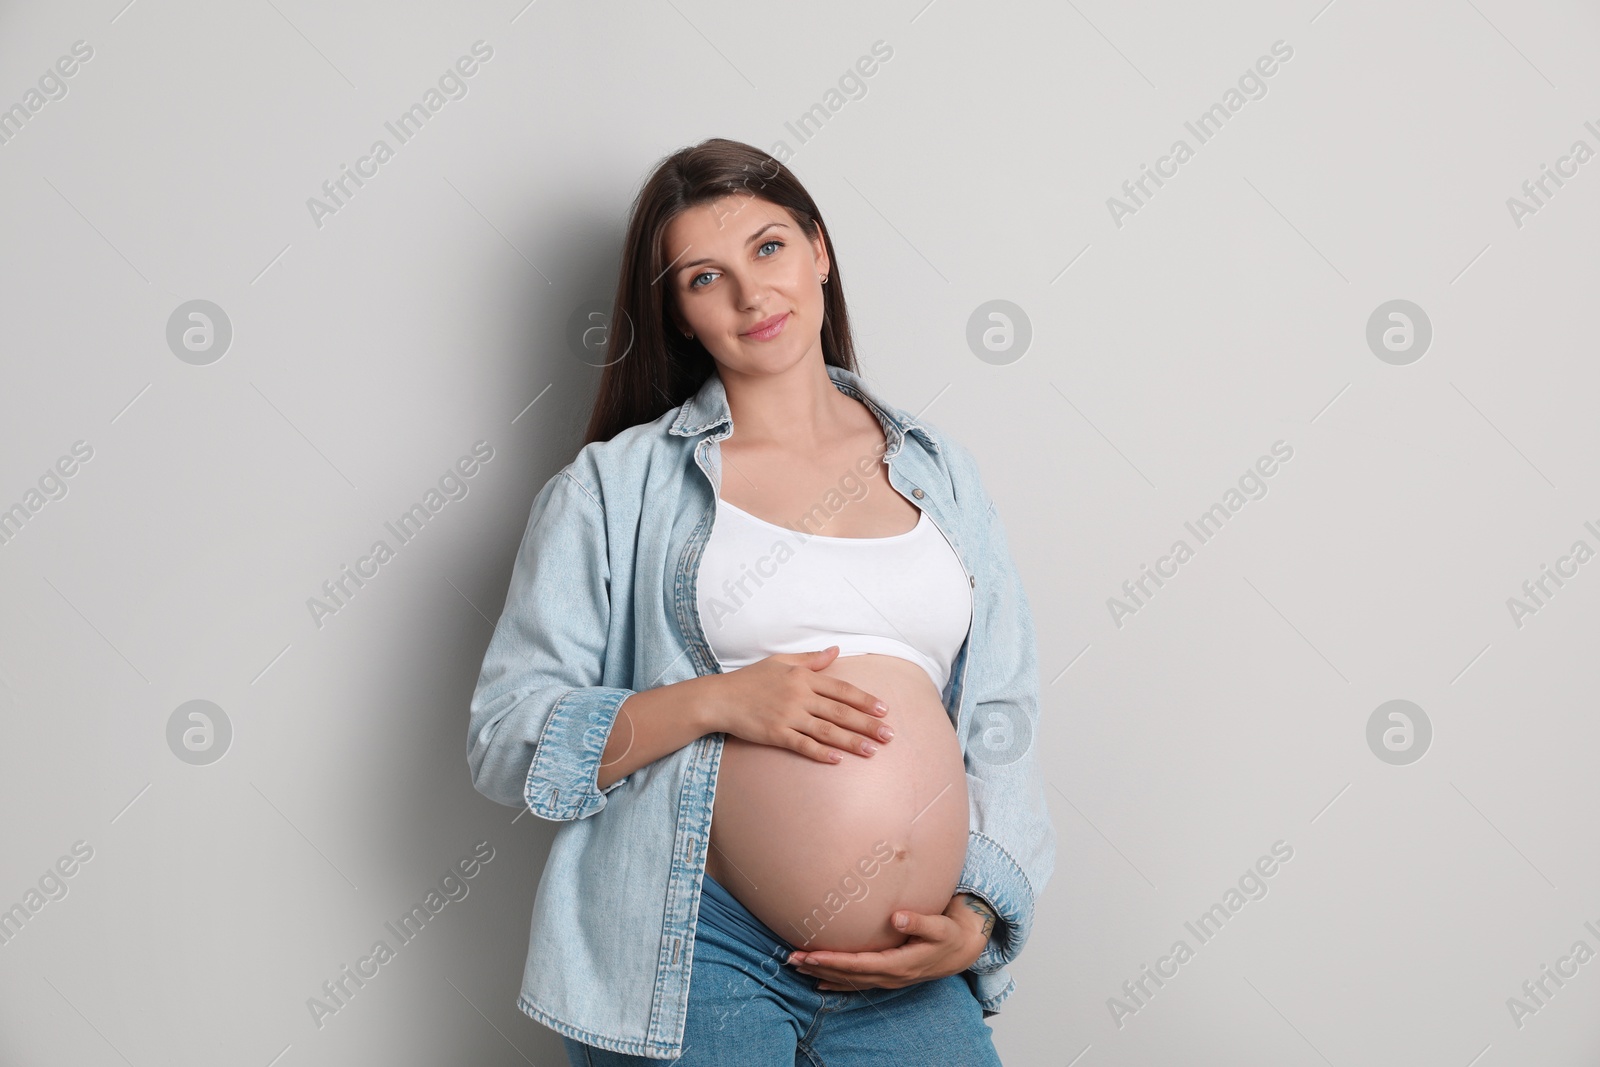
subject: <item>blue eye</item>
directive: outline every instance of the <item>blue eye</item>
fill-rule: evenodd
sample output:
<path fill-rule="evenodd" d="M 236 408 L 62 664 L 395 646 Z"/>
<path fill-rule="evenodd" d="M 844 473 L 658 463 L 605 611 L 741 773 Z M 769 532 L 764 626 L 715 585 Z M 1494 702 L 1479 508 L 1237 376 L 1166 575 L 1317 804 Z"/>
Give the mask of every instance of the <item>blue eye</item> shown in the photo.
<path fill-rule="evenodd" d="M 699 283 L 701 279 L 709 277 L 715 277 L 715 272 L 706 271 L 694 276 L 690 281 L 688 287 L 691 289 L 702 287 Z M 758 249 L 758 253 L 770 246 L 784 247 L 784 242 L 776 239 L 765 241 Z M 759 258 L 770 258 L 770 256 L 762 256 Z"/>

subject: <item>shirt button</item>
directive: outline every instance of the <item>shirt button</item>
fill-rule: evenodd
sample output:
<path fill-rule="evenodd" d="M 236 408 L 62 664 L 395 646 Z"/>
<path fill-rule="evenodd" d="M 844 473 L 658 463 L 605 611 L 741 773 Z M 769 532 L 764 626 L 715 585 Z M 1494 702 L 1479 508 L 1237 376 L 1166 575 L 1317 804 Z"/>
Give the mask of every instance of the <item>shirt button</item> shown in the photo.
<path fill-rule="evenodd" d="M 913 496 L 919 499 L 923 498 L 925 494 L 920 488 L 915 488 L 917 489 L 913 489 Z"/>

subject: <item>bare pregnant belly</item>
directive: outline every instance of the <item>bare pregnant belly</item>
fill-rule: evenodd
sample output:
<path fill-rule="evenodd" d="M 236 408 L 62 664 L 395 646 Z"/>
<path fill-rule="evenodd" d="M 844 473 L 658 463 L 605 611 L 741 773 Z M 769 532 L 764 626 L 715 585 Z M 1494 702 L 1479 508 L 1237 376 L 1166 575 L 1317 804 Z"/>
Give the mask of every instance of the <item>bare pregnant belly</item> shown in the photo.
<path fill-rule="evenodd" d="M 927 672 L 908 660 L 877 653 L 837 657 L 822 673 L 848 681 L 884 701 L 894 737 L 869 758 L 847 750 L 838 764 L 822 763 L 788 749 L 752 743 L 727 734 L 718 774 L 706 871 L 776 934 L 799 949 L 869 951 L 896 947 L 907 940 L 888 920 L 897 909 L 938 915 L 948 906 L 964 865 L 969 829 L 965 767 L 954 729 Z"/>

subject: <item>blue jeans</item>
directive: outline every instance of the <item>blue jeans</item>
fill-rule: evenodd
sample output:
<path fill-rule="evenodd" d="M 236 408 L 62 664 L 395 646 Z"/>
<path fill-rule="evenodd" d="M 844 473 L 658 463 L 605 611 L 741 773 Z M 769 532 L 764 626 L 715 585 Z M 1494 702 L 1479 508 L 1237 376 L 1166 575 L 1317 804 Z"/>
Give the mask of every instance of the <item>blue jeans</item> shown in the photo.
<path fill-rule="evenodd" d="M 959 973 L 897 989 L 867 988 L 860 991 L 819 991 L 818 981 L 783 963 L 794 947 L 777 936 L 707 874 L 704 878 L 695 935 L 683 1054 L 677 1060 L 666 1061 L 604 1050 L 562 1037 L 572 1067 L 658 1067 L 669 1062 L 682 1067 L 885 1067 L 909 1063 L 937 1067 L 1001 1067 L 990 1029 L 966 980 Z"/>

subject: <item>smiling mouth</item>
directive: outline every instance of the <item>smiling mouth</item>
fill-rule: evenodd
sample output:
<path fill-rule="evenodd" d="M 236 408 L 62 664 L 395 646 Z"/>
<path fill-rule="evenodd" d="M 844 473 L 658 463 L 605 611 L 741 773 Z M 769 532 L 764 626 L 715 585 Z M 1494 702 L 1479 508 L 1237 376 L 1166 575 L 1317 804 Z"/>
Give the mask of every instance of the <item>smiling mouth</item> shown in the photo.
<path fill-rule="evenodd" d="M 746 338 L 757 341 L 769 340 L 778 335 L 786 324 L 789 314 L 785 313 L 766 321 L 758 327 L 741 335 Z"/>

